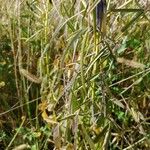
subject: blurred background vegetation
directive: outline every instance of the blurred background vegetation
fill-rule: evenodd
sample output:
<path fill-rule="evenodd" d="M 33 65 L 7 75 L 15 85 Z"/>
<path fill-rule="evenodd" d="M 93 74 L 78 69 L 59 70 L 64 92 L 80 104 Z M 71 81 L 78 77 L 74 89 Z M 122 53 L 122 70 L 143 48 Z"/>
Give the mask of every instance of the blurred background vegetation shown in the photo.
<path fill-rule="evenodd" d="M 0 78 L 0 149 L 7 149 L 21 150 L 25 149 L 38 150 L 58 149 L 59 150 L 143 150 L 150 150 L 150 44 L 150 4 L 149 0 L 107 0 L 107 11 L 105 14 L 106 20 L 103 25 L 104 31 L 98 28 L 96 24 L 97 17 L 95 9 L 100 0 L 60 0 L 39 0 L 0 0 Z"/>

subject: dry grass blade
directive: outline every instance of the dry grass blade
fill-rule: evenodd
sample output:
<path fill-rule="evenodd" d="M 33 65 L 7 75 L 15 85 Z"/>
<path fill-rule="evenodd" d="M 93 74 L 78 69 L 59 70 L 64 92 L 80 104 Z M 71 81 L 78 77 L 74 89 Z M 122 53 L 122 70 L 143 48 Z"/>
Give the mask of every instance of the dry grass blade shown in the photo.
<path fill-rule="evenodd" d="M 143 11 L 142 11 L 140 12 L 139 12 L 133 17 L 131 21 L 124 26 L 121 30 L 123 32 L 124 32 L 135 23 L 136 20 L 140 18 L 143 14 Z"/>
<path fill-rule="evenodd" d="M 54 127 L 53 132 L 53 137 L 54 143 L 56 148 L 59 149 L 61 148 L 61 140 L 60 129 L 60 125 L 58 124 Z"/>
<path fill-rule="evenodd" d="M 89 144 L 91 150 L 92 148 L 94 150 L 95 148 L 94 143 L 88 134 L 84 126 L 80 124 L 79 123 L 79 127 L 81 134 L 82 132 L 82 135 L 85 139 L 87 143 L 88 144 Z"/>
<path fill-rule="evenodd" d="M 146 137 L 143 137 L 143 138 L 131 145 L 123 149 L 124 150 L 130 150 L 130 149 L 135 147 L 137 145 L 146 140 Z"/>

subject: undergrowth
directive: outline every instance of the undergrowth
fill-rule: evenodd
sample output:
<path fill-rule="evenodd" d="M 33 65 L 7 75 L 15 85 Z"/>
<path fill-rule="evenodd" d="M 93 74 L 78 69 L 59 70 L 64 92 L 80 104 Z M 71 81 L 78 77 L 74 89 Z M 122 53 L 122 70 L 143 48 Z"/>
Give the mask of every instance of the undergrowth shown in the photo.
<path fill-rule="evenodd" d="M 117 0 L 107 1 L 107 13 L 105 14 L 106 20 L 102 26 L 103 30 L 96 25 L 97 19 L 95 8 L 100 1 L 98 0 L 81 1 L 69 0 L 56 1 L 40 0 L 26 0 L 22 1 L 16 0 L 0 0 L 1 5 L 0 12 L 0 93 L 0 149 L 12 149 L 16 150 L 20 149 L 43 150 L 53 149 L 68 150 L 127 150 L 145 150 L 150 148 L 150 102 L 150 37 L 150 17 L 149 8 L 150 4 L 148 0 Z"/>

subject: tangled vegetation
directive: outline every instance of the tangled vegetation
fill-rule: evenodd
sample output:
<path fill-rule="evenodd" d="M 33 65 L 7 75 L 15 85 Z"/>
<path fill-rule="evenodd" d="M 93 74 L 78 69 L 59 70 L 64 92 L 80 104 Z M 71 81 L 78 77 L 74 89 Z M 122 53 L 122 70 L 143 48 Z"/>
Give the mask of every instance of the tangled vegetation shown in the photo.
<path fill-rule="evenodd" d="M 0 149 L 6 149 L 21 150 L 25 149 L 38 150 L 51 150 L 55 149 L 60 150 L 146 150 L 150 149 L 150 9 L 150 4 L 149 0 L 107 0 L 107 11 L 103 15 L 103 21 L 100 28 L 97 25 L 96 7 L 100 0 L 22 0 L 0 0 L 1 5 L 0 12 L 0 91 Z"/>

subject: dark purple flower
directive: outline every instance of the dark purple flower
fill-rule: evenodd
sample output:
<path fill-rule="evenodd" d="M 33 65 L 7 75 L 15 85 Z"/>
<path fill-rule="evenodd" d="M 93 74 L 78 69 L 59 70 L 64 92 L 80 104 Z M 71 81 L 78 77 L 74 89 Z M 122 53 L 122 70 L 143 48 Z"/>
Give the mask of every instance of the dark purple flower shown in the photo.
<path fill-rule="evenodd" d="M 106 16 L 106 11 L 107 7 L 106 0 L 102 0 L 97 4 L 96 9 L 96 20 L 97 26 L 101 31 L 103 27 L 103 21 L 105 20 Z"/>

